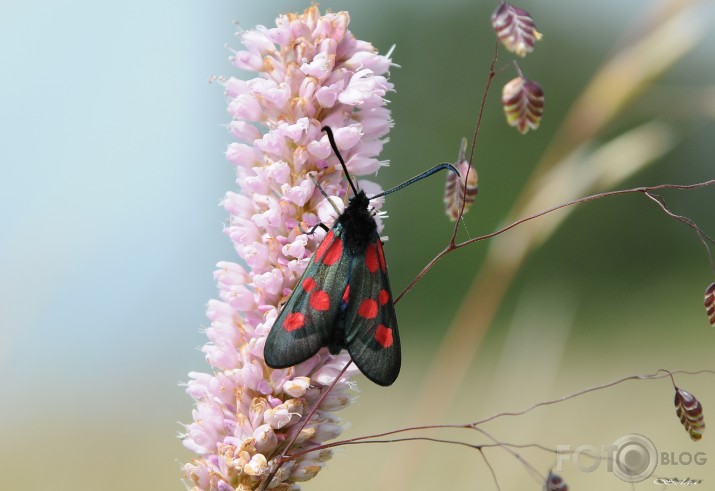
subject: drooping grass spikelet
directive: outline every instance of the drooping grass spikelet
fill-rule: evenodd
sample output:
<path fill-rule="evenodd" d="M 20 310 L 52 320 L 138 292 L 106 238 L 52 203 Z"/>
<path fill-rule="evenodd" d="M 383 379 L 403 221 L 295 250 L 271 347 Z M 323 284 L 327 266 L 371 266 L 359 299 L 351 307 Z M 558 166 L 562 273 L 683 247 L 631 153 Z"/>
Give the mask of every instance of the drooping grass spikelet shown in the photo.
<path fill-rule="evenodd" d="M 462 203 L 465 199 L 463 214 L 467 213 L 475 199 L 478 192 L 478 175 L 475 169 L 471 166 L 466 154 L 468 142 L 464 137 L 461 142 L 459 154 L 455 166 L 459 172 L 459 176 L 451 172 L 447 173 L 444 198 L 445 212 L 451 221 L 456 221 L 462 208 Z M 466 179 L 466 193 L 465 190 L 465 177 Z"/>

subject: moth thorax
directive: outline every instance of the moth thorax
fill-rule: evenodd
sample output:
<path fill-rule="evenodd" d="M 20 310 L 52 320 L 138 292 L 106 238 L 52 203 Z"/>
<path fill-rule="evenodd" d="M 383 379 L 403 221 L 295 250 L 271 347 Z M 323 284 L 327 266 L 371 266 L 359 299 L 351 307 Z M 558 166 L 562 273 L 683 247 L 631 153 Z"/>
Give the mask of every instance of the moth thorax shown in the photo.
<path fill-rule="evenodd" d="M 363 191 L 359 191 L 358 194 L 351 198 L 344 212 L 338 219 L 338 224 L 342 226 L 343 230 L 343 238 L 345 246 L 350 253 L 354 255 L 364 255 L 368 245 L 374 238 L 377 230 L 377 226 L 372 214 L 369 210 L 369 200 Z"/>

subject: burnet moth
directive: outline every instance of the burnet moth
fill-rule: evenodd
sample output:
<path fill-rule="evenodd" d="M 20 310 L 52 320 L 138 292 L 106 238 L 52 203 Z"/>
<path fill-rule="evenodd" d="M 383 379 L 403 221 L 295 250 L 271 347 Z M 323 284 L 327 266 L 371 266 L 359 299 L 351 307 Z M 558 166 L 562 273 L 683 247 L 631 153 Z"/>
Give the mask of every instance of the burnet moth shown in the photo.
<path fill-rule="evenodd" d="M 397 379 L 401 364 L 401 351 L 395 311 L 382 244 L 378 233 L 373 211 L 368 208 L 370 200 L 389 194 L 446 168 L 460 175 L 452 164 L 442 163 L 389 190 L 370 197 L 354 185 L 338 149 L 331 129 L 327 126 L 322 128 L 327 134 L 333 151 L 339 160 L 354 195 L 331 229 L 319 224 L 328 232 L 308 264 L 304 273 L 274 323 L 265 343 L 264 360 L 270 368 L 286 368 L 303 362 L 325 347 L 334 355 L 347 348 L 353 362 L 368 379 L 382 386 L 389 386 Z"/>

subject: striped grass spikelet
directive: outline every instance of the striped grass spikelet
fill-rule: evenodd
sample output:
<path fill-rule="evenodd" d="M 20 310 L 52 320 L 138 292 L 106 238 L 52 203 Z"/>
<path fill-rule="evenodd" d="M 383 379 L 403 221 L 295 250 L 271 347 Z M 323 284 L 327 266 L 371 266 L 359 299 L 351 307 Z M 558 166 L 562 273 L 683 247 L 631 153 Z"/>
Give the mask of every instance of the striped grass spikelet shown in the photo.
<path fill-rule="evenodd" d="M 521 57 L 523 57 L 534 50 L 535 43 L 542 38 L 542 34 L 537 31 L 533 20 L 529 13 L 524 10 L 502 1 L 491 17 L 492 25 L 499 39 L 508 50 Z"/>
<path fill-rule="evenodd" d="M 455 165 L 460 174 L 458 177 L 455 173 L 448 173 L 446 179 L 445 192 L 444 196 L 445 212 L 451 221 L 456 221 L 459 216 L 463 201 L 464 201 L 464 209 L 462 214 L 466 214 L 474 201 L 478 192 L 478 175 L 476 171 L 470 163 L 466 155 L 466 151 L 468 142 L 466 138 L 462 138 L 459 155 Z"/>
<path fill-rule="evenodd" d="M 705 295 L 704 304 L 709 321 L 711 326 L 715 326 L 715 281 L 706 288 Z"/>
<path fill-rule="evenodd" d="M 543 487 L 543 491 L 568 491 L 568 486 L 562 478 L 558 475 L 550 471 L 549 473 Z"/>
<path fill-rule="evenodd" d="M 702 404 L 690 393 L 682 389 L 676 387 L 675 398 L 674 403 L 676 407 L 676 413 L 679 418 L 681 423 L 684 427 L 693 441 L 697 441 L 702 438 L 705 427 Z"/>
<path fill-rule="evenodd" d="M 516 128 L 521 134 L 525 134 L 530 130 L 536 130 L 539 126 L 543 116 L 544 104 L 544 94 L 543 90 L 539 84 L 522 76 L 518 76 L 510 81 L 503 87 L 502 94 L 502 104 L 508 124 Z"/>

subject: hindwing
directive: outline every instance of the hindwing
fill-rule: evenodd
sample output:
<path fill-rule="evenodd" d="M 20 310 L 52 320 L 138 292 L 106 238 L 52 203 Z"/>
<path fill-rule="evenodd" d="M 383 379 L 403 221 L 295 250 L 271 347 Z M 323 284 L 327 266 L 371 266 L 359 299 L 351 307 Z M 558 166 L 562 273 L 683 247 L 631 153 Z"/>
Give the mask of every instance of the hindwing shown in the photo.
<path fill-rule="evenodd" d="M 348 300 L 345 315 L 345 340 L 347 349 L 352 359 L 362 373 L 375 383 L 385 386 L 391 385 L 399 374 L 401 362 L 400 344 L 396 317 L 382 244 L 376 231 L 367 247 L 364 255 L 353 258 L 348 284 Z"/>

